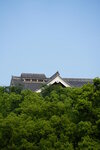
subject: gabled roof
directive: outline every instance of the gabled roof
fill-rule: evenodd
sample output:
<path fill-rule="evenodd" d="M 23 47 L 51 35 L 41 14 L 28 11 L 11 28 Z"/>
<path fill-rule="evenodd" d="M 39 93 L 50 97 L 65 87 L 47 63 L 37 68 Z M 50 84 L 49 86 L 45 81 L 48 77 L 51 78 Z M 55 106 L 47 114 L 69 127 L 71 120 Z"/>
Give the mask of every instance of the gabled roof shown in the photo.
<path fill-rule="evenodd" d="M 65 87 L 70 87 L 70 85 L 63 80 L 60 76 L 59 72 L 57 72 L 52 76 L 51 76 L 49 80 L 46 84 L 47 85 L 52 85 L 56 83 L 59 83 Z M 35 91 L 37 92 L 41 92 L 42 89 L 38 89 L 38 90 Z"/>
<path fill-rule="evenodd" d="M 26 73 L 22 73 L 21 76 L 17 77 L 19 76 L 12 76 L 11 83 L 10 85 L 13 86 L 17 86 L 21 85 L 23 88 L 24 89 L 29 89 L 33 91 L 37 91 L 40 90 L 41 92 L 41 87 L 43 87 L 43 85 L 47 85 L 59 83 L 66 87 L 79 87 L 83 86 L 83 85 L 88 83 L 92 84 L 93 83 L 93 79 L 75 78 L 62 78 L 59 73 L 58 70 L 56 73 L 49 78 L 46 77 L 45 74 L 38 74 Z M 29 80 L 26 79 L 37 79 L 36 81 L 32 80 L 27 81 Z"/>
<path fill-rule="evenodd" d="M 60 76 L 59 72 L 58 71 L 52 76 L 51 76 L 47 84 L 48 85 L 56 83 L 60 83 L 64 86 L 66 87 L 70 87 L 71 86 L 67 84 Z"/>
<path fill-rule="evenodd" d="M 57 71 L 56 73 L 52 75 L 49 79 L 53 79 L 58 76 L 60 76 L 59 72 Z"/>

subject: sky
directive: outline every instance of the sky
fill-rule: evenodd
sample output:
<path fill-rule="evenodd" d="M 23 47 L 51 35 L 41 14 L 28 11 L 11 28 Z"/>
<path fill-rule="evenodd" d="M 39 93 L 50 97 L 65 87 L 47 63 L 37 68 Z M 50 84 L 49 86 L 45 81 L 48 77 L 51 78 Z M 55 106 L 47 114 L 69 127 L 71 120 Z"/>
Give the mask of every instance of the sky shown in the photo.
<path fill-rule="evenodd" d="M 45 73 L 48 78 L 58 70 L 62 77 L 81 78 L 91 78 L 100 77 L 100 0 L 0 0 L 0 86 L 9 86 L 12 75 L 18 76 L 22 73 Z"/>

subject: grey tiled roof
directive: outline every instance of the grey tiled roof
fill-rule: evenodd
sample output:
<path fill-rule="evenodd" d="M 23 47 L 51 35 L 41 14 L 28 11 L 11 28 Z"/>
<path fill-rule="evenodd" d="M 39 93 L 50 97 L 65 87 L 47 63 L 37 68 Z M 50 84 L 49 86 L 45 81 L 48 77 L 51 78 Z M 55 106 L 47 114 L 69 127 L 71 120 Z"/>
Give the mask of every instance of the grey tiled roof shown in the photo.
<path fill-rule="evenodd" d="M 22 73 L 21 76 L 21 78 L 26 78 L 39 79 L 46 79 L 46 78 L 45 74 L 38 74 L 26 73 Z"/>
<path fill-rule="evenodd" d="M 9 84 L 13 86 L 22 85 L 22 81 L 20 77 L 12 76 L 11 83 Z"/>
<path fill-rule="evenodd" d="M 48 79 L 54 79 L 55 77 L 60 75 L 58 71 Z"/>
<path fill-rule="evenodd" d="M 47 77 L 43 74 L 32 74 L 22 73 L 20 77 L 12 76 L 11 83 L 10 85 L 13 86 L 19 86 L 19 85 L 23 87 L 25 89 L 29 89 L 33 91 L 35 91 L 39 89 L 44 85 L 51 81 L 52 80 L 57 76 L 59 76 L 59 72 L 56 72 L 54 75 L 49 78 L 45 78 Z M 91 83 L 92 85 L 93 81 L 92 79 L 76 78 L 62 78 L 64 81 L 72 87 L 80 87 L 84 85 L 84 84 Z M 44 80 L 44 82 L 30 82 L 29 80 L 29 82 L 22 80 L 26 78 L 27 79 L 37 79 Z"/>
<path fill-rule="evenodd" d="M 24 83 L 24 89 L 31 89 L 29 90 L 35 91 L 41 88 L 42 88 L 43 84 L 41 83 Z"/>
<path fill-rule="evenodd" d="M 49 78 L 47 78 L 47 84 L 50 82 L 58 76 L 60 75 L 58 71 L 56 73 Z"/>
<path fill-rule="evenodd" d="M 91 83 L 92 84 L 93 83 L 93 79 L 88 79 L 84 78 L 86 79 L 82 78 L 63 78 L 63 79 L 65 82 L 70 84 L 72 88 L 73 87 L 80 87 L 84 85 L 84 84 Z"/>

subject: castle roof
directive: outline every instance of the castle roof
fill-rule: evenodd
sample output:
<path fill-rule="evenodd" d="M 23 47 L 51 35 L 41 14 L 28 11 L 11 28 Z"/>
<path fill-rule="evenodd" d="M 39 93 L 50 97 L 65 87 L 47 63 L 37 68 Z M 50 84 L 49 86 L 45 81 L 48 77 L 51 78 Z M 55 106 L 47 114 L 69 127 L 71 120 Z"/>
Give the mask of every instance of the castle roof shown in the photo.
<path fill-rule="evenodd" d="M 21 76 L 17 77 L 19 76 L 12 76 L 11 83 L 10 85 L 13 86 L 22 86 L 24 90 L 25 89 L 29 89 L 33 91 L 41 91 L 41 89 L 44 85 L 48 85 L 56 83 L 61 83 L 63 86 L 68 87 L 80 87 L 84 85 L 84 84 L 91 83 L 91 84 L 93 83 L 93 79 L 81 78 L 62 78 L 59 73 L 58 70 L 56 73 L 49 78 L 47 78 L 45 74 L 41 74 L 27 73 L 22 73 Z"/>
<path fill-rule="evenodd" d="M 26 78 L 39 79 L 46 79 L 46 78 L 45 74 L 41 74 L 31 73 L 22 73 L 21 76 L 21 78 Z"/>

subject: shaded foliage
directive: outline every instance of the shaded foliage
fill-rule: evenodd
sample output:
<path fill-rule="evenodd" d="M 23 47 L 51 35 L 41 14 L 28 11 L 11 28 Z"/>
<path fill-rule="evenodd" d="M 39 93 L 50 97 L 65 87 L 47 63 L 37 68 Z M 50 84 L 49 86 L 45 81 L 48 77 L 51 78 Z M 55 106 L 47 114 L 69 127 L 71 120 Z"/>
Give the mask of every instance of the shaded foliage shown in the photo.
<path fill-rule="evenodd" d="M 53 86 L 45 87 L 43 91 L 39 94 L 28 90 L 23 90 L 19 87 L 0 87 L 0 150 L 99 150 L 100 148 L 100 78 L 95 78 L 93 84 L 89 84 L 85 85 L 81 88 L 64 88 L 60 86 L 55 85 Z"/>

